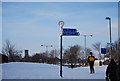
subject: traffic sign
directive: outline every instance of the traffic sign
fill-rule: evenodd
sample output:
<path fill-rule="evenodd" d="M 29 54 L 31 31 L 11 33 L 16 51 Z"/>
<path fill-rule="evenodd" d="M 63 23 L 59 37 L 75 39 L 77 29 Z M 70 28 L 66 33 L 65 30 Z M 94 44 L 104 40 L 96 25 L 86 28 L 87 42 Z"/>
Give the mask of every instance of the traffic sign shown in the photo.
<path fill-rule="evenodd" d="M 79 36 L 80 34 L 81 33 L 77 32 L 77 29 L 64 28 L 63 31 L 63 36 Z"/>
<path fill-rule="evenodd" d="M 107 46 L 113 46 L 115 44 L 111 43 L 107 43 Z"/>
<path fill-rule="evenodd" d="M 106 54 L 106 48 L 101 48 L 101 54 Z"/>

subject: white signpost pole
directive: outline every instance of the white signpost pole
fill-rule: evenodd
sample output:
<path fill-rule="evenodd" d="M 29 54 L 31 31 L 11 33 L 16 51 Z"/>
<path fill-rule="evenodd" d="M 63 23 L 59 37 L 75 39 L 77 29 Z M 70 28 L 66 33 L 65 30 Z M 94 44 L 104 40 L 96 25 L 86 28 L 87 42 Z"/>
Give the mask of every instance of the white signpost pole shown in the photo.
<path fill-rule="evenodd" d="M 64 21 L 59 21 L 59 23 L 58 23 L 60 27 L 60 75 L 62 78 L 62 37 L 63 29 Z"/>

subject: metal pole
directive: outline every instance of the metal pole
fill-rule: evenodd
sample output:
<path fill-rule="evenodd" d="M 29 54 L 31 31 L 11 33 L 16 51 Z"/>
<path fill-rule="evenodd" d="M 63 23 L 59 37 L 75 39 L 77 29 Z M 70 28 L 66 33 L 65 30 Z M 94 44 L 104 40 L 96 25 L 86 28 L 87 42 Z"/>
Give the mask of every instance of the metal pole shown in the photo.
<path fill-rule="evenodd" d="M 60 76 L 63 77 L 62 74 L 62 37 L 63 29 L 64 21 L 59 21 L 59 23 L 58 23 L 60 27 Z"/>
<path fill-rule="evenodd" d="M 110 43 L 112 43 L 111 31 L 111 18 L 109 19 L 109 23 L 110 35 Z M 112 56 L 112 46 L 110 46 L 110 59 L 114 58 Z"/>
<path fill-rule="evenodd" d="M 109 31 L 110 35 L 110 43 L 112 43 L 111 30 L 111 18 L 110 17 L 106 17 L 107 20 L 109 20 L 109 29 L 110 33 Z M 114 58 L 112 56 L 112 46 L 110 46 L 110 59 Z"/>
<path fill-rule="evenodd" d="M 86 48 L 86 35 L 84 35 L 85 41 L 85 59 L 87 59 Z"/>
<path fill-rule="evenodd" d="M 112 43 L 111 32 L 111 19 L 109 19 L 109 23 L 110 33 L 110 43 Z"/>
<path fill-rule="evenodd" d="M 62 34 L 60 37 L 60 75 L 62 78 Z"/>
<path fill-rule="evenodd" d="M 80 36 L 84 36 L 84 41 L 85 45 L 84 52 L 84 58 L 87 59 L 87 51 L 86 53 L 87 50 L 87 46 L 86 48 L 87 44 L 87 39 L 86 41 L 87 37 L 88 36 L 92 36 L 90 37 L 94 36 L 92 34 L 90 35 L 82 35 Z"/>
<path fill-rule="evenodd" d="M 48 56 L 48 46 L 46 46 L 46 53 Z"/>

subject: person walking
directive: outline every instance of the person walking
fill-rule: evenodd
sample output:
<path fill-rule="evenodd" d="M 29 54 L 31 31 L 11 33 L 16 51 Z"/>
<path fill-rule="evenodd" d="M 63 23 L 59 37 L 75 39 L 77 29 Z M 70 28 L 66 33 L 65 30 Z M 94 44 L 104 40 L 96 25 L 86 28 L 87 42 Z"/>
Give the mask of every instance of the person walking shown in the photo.
<path fill-rule="evenodd" d="M 120 74 L 120 60 L 119 60 L 116 65 L 117 65 L 116 74 L 116 81 L 120 81 L 120 76 L 119 78 Z"/>
<path fill-rule="evenodd" d="M 91 75 L 93 73 L 95 73 L 94 66 L 95 57 L 94 57 L 92 52 L 90 52 L 90 54 L 88 58 L 88 62 L 90 67 L 90 71 Z"/>
<path fill-rule="evenodd" d="M 111 60 L 106 70 L 106 77 L 110 79 L 110 81 L 116 81 L 116 64 L 114 60 L 115 59 L 111 59 Z"/>

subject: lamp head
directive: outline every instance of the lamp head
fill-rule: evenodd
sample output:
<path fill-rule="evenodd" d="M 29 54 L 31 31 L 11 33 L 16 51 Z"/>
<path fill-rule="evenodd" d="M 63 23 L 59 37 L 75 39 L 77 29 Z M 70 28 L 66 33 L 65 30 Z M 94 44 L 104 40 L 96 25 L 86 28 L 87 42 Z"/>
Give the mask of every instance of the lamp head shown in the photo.
<path fill-rule="evenodd" d="M 91 34 L 90 36 L 92 37 L 94 35 Z"/>
<path fill-rule="evenodd" d="M 112 19 L 109 17 L 104 18 L 107 20 L 108 20 Z"/>

